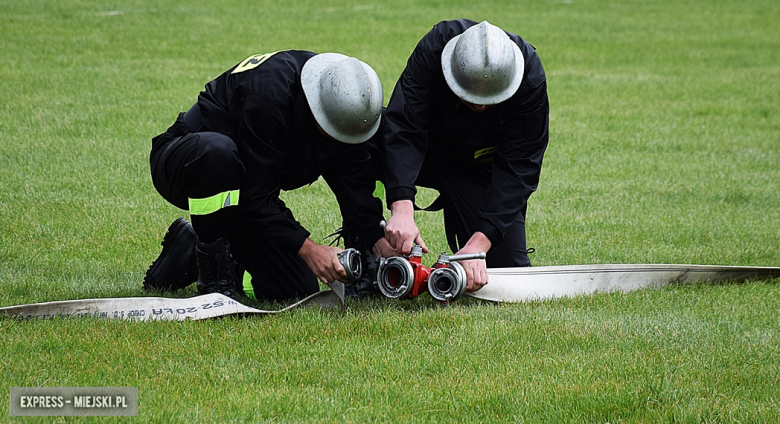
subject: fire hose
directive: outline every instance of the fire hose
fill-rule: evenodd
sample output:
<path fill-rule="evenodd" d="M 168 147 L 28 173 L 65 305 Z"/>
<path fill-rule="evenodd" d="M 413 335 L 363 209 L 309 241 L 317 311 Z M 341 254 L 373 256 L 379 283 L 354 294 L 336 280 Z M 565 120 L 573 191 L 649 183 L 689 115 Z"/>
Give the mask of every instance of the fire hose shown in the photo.
<path fill-rule="evenodd" d="M 654 264 L 602 264 L 488 269 L 490 283 L 478 291 L 464 293 L 468 296 L 492 302 L 522 302 L 618 291 L 625 292 L 645 288 L 659 288 L 674 283 L 688 283 L 698 281 L 724 281 L 737 282 L 780 278 L 780 267 Z M 299 307 L 310 306 L 341 309 L 344 305 L 344 286 L 340 281 L 329 284 L 330 290 L 318 292 L 280 310 L 257 310 L 217 293 L 187 298 L 136 297 L 70 300 L 0 307 L 0 317 L 28 318 L 83 317 L 135 320 L 197 320 L 232 315 L 264 315 L 282 313 Z M 350 283 L 370 281 L 388 298 L 413 298 L 427 291 L 434 298 L 446 304 L 463 296 L 466 285 L 465 273 L 458 261 L 485 258 L 484 253 L 469 255 L 440 255 L 438 261 L 431 267 L 422 266 L 422 250 L 417 248 L 407 257 L 375 258 L 369 253 L 363 256 L 356 249 L 347 249 L 338 257 L 347 274 Z"/>

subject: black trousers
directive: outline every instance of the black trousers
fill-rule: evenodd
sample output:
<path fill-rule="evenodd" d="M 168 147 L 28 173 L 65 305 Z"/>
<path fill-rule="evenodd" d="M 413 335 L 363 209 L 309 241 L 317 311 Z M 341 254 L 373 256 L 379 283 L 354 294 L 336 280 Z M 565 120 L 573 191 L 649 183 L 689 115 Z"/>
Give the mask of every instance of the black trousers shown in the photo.
<path fill-rule="evenodd" d="M 468 164 L 458 165 L 447 161 L 435 155 L 428 154 L 416 181 L 416 185 L 437 190 L 440 195 L 433 210 L 443 209 L 445 229 L 448 244 L 453 253 L 463 247 L 478 228 L 479 218 L 479 209 L 491 180 L 489 168 L 479 167 Z M 531 266 L 526 245 L 525 220 L 527 207 L 524 206 L 513 223 L 508 229 L 502 241 L 488 252 L 486 258 L 486 266 L 490 268 L 513 267 L 526 267 Z"/>
<path fill-rule="evenodd" d="M 190 132 L 181 116 L 168 131 L 154 139 L 150 157 L 151 173 L 153 184 L 162 197 L 172 204 L 184 210 L 189 210 L 189 199 L 205 198 L 225 191 L 239 189 L 244 167 L 235 144 L 231 138 L 217 132 Z M 275 245 L 265 242 L 262 232 L 242 219 L 242 210 L 251 199 L 240 198 L 238 205 L 222 209 L 215 213 L 206 215 L 191 215 L 192 224 L 201 242 L 207 243 L 223 237 L 230 243 L 232 254 L 242 270 L 248 273 L 254 296 L 259 300 L 286 300 L 305 297 L 320 290 L 317 279 L 303 260 L 296 254 L 281 250 Z M 239 279 L 247 279 L 247 275 L 238 275 Z M 244 289 L 238 286 L 239 292 Z"/>

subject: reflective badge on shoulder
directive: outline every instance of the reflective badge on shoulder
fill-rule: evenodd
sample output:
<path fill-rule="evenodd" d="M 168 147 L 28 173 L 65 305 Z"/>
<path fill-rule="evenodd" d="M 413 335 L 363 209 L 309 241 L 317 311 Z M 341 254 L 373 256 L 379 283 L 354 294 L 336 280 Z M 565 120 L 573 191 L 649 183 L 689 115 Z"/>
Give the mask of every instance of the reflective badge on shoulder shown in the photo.
<path fill-rule="evenodd" d="M 254 55 L 249 57 L 243 61 L 238 65 L 235 68 L 230 74 L 235 74 L 239 73 L 256 68 L 260 65 L 278 52 L 276 52 L 261 54 Z"/>

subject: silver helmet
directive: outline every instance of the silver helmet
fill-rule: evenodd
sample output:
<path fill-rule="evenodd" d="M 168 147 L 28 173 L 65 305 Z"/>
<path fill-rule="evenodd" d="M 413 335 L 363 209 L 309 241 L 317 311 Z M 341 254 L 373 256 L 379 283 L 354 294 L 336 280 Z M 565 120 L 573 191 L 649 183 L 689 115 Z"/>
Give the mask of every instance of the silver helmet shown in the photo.
<path fill-rule="evenodd" d="M 366 141 L 374 135 L 379 127 L 383 102 L 383 93 L 381 83 L 375 71 L 367 64 L 357 59 L 336 53 L 323 53 L 310 58 L 303 67 L 301 77 L 304 93 L 316 121 L 327 134 L 335 139 L 348 144 L 358 144 Z"/>
<path fill-rule="evenodd" d="M 517 90 L 522 80 L 524 69 L 524 58 L 517 44 L 513 42 L 503 30 L 484 21 L 469 28 L 461 34 L 453 38 L 446 44 L 441 57 L 443 73 L 450 89 L 460 98 L 470 103 L 481 105 L 494 105 L 509 99 Z"/>

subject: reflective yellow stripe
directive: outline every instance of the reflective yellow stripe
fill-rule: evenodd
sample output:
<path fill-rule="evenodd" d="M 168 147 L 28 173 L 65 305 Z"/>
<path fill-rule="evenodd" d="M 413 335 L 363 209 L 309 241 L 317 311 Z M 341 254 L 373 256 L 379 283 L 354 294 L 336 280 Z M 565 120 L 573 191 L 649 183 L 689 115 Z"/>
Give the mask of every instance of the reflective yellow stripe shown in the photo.
<path fill-rule="evenodd" d="M 495 147 L 491 147 L 475 151 L 474 155 L 474 159 L 478 159 L 482 156 L 493 153 L 497 148 L 499 146 L 493 146 Z"/>
<path fill-rule="evenodd" d="M 216 212 L 223 208 L 238 205 L 239 201 L 239 190 L 232 190 L 215 195 L 207 198 L 199 199 L 189 198 L 189 210 L 191 215 L 204 215 Z"/>
<path fill-rule="evenodd" d="M 385 188 L 382 182 L 378 181 L 376 181 L 375 189 L 373 193 L 373 196 L 379 198 L 379 199 L 384 201 L 385 195 Z"/>
<path fill-rule="evenodd" d="M 251 283 L 251 275 L 246 271 L 245 271 L 242 282 L 245 295 L 249 298 L 256 301 L 257 300 L 254 291 L 253 287 Z"/>

